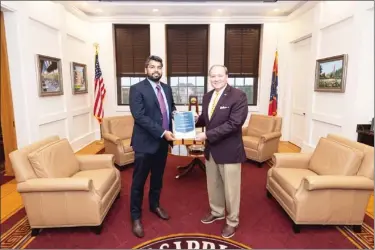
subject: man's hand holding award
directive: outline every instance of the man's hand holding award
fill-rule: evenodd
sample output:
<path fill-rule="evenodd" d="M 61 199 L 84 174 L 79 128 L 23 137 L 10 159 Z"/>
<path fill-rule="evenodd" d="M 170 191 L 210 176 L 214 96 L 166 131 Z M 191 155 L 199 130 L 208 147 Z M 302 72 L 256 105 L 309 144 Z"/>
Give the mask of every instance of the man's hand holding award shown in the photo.
<path fill-rule="evenodd" d="M 176 111 L 174 115 L 174 127 L 173 125 L 175 139 L 189 139 L 194 140 L 196 136 L 195 121 L 195 116 L 193 111 Z"/>

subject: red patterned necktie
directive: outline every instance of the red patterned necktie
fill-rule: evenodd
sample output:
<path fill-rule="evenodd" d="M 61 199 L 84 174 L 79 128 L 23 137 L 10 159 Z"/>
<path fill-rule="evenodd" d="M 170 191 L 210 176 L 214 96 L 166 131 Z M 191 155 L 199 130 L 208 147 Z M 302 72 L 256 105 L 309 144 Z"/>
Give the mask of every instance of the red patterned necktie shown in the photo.
<path fill-rule="evenodd" d="M 167 111 L 163 96 L 161 92 L 161 86 L 159 85 L 156 86 L 157 90 L 157 96 L 161 111 L 163 119 L 163 127 L 165 130 L 169 130 L 169 122 L 168 118 Z"/>

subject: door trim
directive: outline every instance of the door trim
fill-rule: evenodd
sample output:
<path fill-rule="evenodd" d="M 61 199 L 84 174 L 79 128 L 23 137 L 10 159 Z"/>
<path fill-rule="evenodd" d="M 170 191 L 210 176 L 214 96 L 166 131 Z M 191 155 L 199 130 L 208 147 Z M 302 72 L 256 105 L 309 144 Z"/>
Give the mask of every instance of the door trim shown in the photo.
<path fill-rule="evenodd" d="M 12 92 L 10 82 L 9 62 L 8 59 L 6 38 L 5 29 L 4 16 L 1 10 L 1 37 L 1 70 L 0 101 L 1 123 L 1 127 L 3 136 L 3 140 L 5 159 L 5 174 L 7 175 L 14 176 L 14 174 L 9 157 L 9 153 L 17 149 L 17 140 L 15 128 L 14 109 L 13 110 Z"/>

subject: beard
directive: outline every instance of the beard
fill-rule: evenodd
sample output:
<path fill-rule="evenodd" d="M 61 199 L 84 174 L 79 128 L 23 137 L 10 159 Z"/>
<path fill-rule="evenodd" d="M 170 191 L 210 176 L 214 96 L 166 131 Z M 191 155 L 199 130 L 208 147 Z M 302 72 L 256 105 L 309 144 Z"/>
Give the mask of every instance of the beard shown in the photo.
<path fill-rule="evenodd" d="M 157 82 L 161 79 L 162 75 L 160 74 L 148 74 L 147 77 L 151 80 L 155 82 Z"/>

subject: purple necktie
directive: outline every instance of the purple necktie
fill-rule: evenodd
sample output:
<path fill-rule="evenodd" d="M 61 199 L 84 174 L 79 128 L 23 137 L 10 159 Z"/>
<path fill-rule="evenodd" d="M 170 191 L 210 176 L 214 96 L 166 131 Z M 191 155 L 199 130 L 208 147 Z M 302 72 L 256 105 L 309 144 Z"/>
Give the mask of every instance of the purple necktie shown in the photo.
<path fill-rule="evenodd" d="M 169 123 L 167 113 L 167 111 L 163 96 L 161 92 L 161 88 L 160 85 L 158 85 L 156 86 L 157 90 L 157 96 L 161 111 L 162 115 L 163 121 L 162 125 L 165 130 L 169 130 Z"/>

